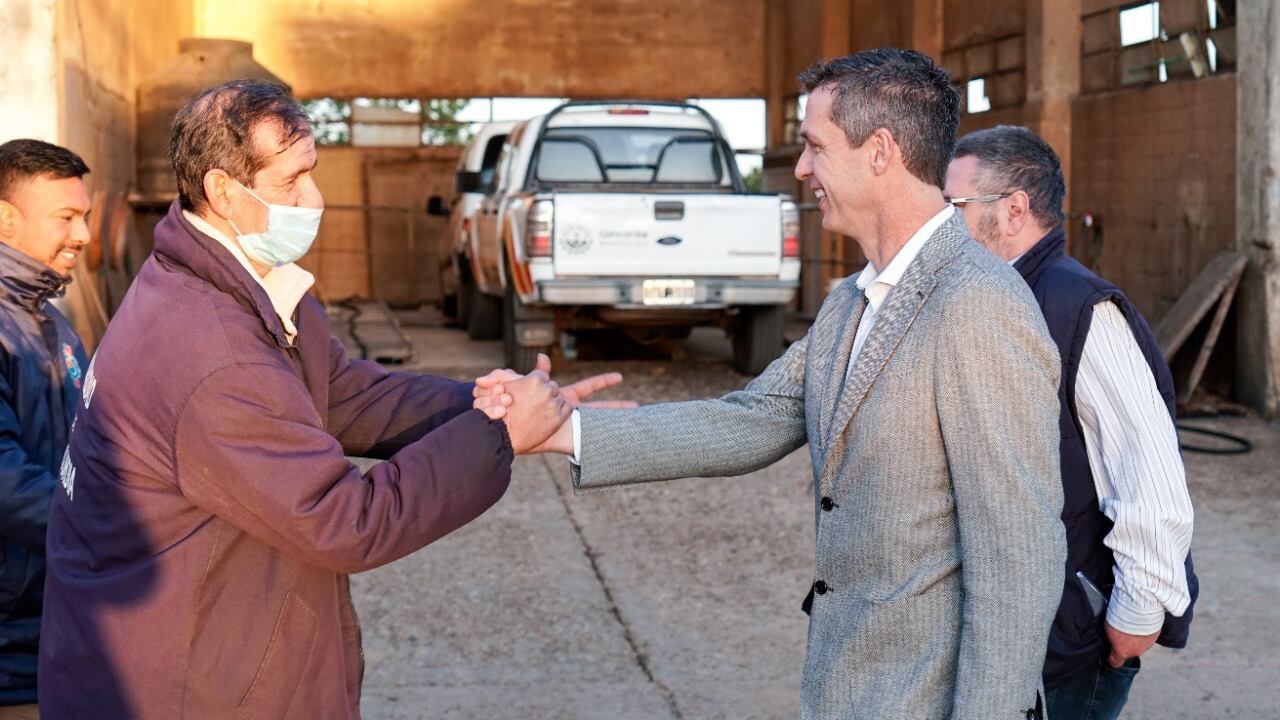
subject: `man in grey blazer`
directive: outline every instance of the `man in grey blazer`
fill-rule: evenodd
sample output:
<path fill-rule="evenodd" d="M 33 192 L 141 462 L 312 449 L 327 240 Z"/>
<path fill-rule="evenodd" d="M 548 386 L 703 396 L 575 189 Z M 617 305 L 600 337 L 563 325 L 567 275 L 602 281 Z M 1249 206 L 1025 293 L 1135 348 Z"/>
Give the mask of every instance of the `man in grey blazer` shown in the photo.
<path fill-rule="evenodd" d="M 921 54 L 899 50 L 875 50 L 820 63 L 799 78 L 809 97 L 802 133 L 806 144 L 795 173 L 817 193 L 825 229 L 855 238 L 871 263 L 830 293 L 809 333 L 744 389 L 715 400 L 662 404 L 631 410 L 583 410 L 542 448 L 574 454 L 573 483 L 583 489 L 695 476 L 732 476 L 761 469 L 808 443 L 814 472 L 816 552 L 809 638 L 801 691 L 801 718 L 1008 720 L 1036 717 L 1037 685 L 1049 628 L 1061 594 L 1065 554 L 1058 458 L 1058 355 L 1033 298 L 1016 271 L 971 241 L 962 217 L 943 200 L 942 188 L 954 145 L 959 99 L 946 73 Z M 495 413 L 519 399 L 494 378 L 480 384 L 477 406 Z"/>

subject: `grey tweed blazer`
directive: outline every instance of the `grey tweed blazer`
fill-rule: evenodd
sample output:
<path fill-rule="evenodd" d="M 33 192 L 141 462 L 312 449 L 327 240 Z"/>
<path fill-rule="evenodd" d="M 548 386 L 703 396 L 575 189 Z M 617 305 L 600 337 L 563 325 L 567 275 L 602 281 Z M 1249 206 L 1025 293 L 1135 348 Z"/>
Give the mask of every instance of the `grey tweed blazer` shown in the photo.
<path fill-rule="evenodd" d="M 1018 273 L 972 241 L 958 212 L 929 239 L 881 308 L 877 321 L 846 381 L 846 368 L 865 300 L 850 277 L 829 296 L 809 333 L 743 390 L 715 400 L 660 404 L 628 411 L 581 410 L 581 464 L 573 468 L 576 489 L 689 477 L 740 475 L 768 466 L 808 442 L 813 465 L 816 531 L 815 583 L 822 582 L 813 602 L 800 700 L 802 718 L 1021 720 L 1034 705 L 1051 621 L 1060 599 L 1066 557 L 1058 450 L 1058 355 L 1033 298 Z"/>

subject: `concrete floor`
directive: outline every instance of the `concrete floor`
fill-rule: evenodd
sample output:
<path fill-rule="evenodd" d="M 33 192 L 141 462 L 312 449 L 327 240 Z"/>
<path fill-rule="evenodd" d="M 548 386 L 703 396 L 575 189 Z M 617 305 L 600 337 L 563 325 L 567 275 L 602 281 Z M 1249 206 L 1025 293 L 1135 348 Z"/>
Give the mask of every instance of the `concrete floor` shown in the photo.
<path fill-rule="evenodd" d="M 813 550 L 809 459 L 803 449 L 767 470 L 737 479 L 699 479 L 574 496 L 568 484 L 565 458 L 547 456 L 520 458 L 507 497 L 473 524 L 410 557 L 353 579 L 354 595 L 364 628 L 367 667 L 362 710 L 368 719 L 514 718 L 794 718 L 807 624 L 799 606 L 810 579 Z M 1280 614 L 1271 605 L 1280 597 L 1280 430 L 1254 420 L 1234 419 L 1209 424 L 1250 438 L 1258 448 L 1247 457 L 1186 456 L 1197 516 L 1194 550 L 1203 588 L 1189 651 L 1157 649 L 1146 658 L 1124 718 L 1280 718 Z M 676 347 L 680 360 L 561 362 L 552 373 L 563 381 L 610 369 L 621 369 L 628 381 L 612 395 L 648 402 L 718 395 L 746 384 L 729 366 L 729 345 L 718 331 L 700 330 Z M 471 342 L 430 315 L 402 315 L 418 355 L 404 368 L 468 379 L 500 363 L 499 344 Z"/>

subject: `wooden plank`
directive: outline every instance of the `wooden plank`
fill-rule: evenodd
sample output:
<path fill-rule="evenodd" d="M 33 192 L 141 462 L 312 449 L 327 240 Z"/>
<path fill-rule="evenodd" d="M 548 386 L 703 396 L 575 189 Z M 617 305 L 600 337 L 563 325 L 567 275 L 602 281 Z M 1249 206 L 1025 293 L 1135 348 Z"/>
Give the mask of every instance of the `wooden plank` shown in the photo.
<path fill-rule="evenodd" d="M 1228 311 L 1237 289 L 1240 276 L 1238 273 L 1221 295 L 1215 314 L 1183 391 L 1179 400 L 1183 405 L 1189 402 L 1194 391 L 1199 384 L 1208 363 L 1209 358 L 1215 346 Z"/>
<path fill-rule="evenodd" d="M 1198 324 L 1229 289 L 1233 292 L 1247 263 L 1247 258 L 1242 254 L 1230 250 L 1217 255 L 1196 278 L 1155 328 L 1156 338 L 1166 359 L 1171 361 Z"/>

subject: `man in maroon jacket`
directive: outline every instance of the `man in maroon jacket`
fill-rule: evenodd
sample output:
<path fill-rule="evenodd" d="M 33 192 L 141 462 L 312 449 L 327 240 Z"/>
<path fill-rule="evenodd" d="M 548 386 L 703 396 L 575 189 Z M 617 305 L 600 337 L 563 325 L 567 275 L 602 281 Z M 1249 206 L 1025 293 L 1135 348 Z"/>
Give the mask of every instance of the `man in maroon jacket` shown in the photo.
<path fill-rule="evenodd" d="M 561 393 L 542 373 L 524 388 L 531 403 L 520 402 L 499 422 L 471 409 L 472 384 L 384 371 L 372 362 L 350 360 L 329 332 L 325 310 L 306 293 L 314 279 L 295 264 L 315 237 L 323 201 L 311 175 L 317 156 L 308 120 L 284 88 L 241 80 L 206 91 L 176 115 L 170 145 L 180 196 L 155 231 L 155 248 L 111 324 L 88 371 L 48 528 L 48 575 L 39 670 L 41 715 L 48 718 L 357 718 L 363 665 L 360 629 L 349 594 L 348 576 L 405 556 L 474 519 L 502 496 L 509 482 L 512 456 L 538 446 L 565 418 L 579 396 L 621 378 L 597 378 Z M 387 459 L 361 476 L 346 454 Z"/>

